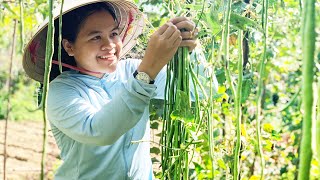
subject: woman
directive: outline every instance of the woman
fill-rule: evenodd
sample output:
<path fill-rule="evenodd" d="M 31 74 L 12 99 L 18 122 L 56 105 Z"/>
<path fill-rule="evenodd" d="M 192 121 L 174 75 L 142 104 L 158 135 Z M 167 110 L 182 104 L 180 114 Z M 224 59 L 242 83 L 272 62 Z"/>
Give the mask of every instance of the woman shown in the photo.
<path fill-rule="evenodd" d="M 150 99 L 163 94 L 165 83 L 165 71 L 164 67 L 171 59 L 180 46 L 185 46 L 192 50 L 196 44 L 194 34 L 195 26 L 193 22 L 184 17 L 177 17 L 172 19 L 157 30 L 151 37 L 142 60 L 130 59 L 119 61 L 121 57 L 133 47 L 135 43 L 134 39 L 140 34 L 143 24 L 143 16 L 133 3 L 126 1 L 70 1 L 72 8 L 66 6 L 63 17 L 62 42 L 62 61 L 65 69 L 59 76 L 56 70 L 59 67 L 54 64 L 48 97 L 48 116 L 53 134 L 60 149 L 63 162 L 55 175 L 55 179 L 152 179 L 152 167 L 149 149 L 149 105 Z M 45 40 L 46 28 L 41 29 L 30 42 L 24 55 L 24 69 L 30 77 L 41 82 L 43 78 L 44 51 L 43 38 Z M 58 43 L 55 43 L 54 59 L 57 59 Z M 130 142 L 144 140 L 140 143 L 134 143 Z M 185 29 L 182 34 L 180 29 Z"/>

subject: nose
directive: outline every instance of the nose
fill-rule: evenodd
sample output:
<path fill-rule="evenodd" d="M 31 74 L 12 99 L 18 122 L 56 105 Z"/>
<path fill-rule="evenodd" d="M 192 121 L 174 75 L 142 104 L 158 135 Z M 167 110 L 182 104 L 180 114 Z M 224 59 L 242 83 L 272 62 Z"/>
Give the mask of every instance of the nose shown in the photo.
<path fill-rule="evenodd" d="M 102 45 L 101 46 L 101 50 L 103 51 L 108 50 L 112 50 L 115 46 L 115 44 L 111 38 L 105 38 L 103 41 Z"/>

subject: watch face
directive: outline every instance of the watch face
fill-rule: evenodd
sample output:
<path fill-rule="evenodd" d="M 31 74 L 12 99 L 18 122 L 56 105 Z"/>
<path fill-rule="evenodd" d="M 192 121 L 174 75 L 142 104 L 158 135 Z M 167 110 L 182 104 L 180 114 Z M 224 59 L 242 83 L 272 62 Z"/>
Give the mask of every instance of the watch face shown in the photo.
<path fill-rule="evenodd" d="M 136 74 L 136 79 L 137 79 L 146 83 L 150 83 L 150 77 L 148 76 L 149 75 L 143 72 L 138 72 L 137 76 Z"/>

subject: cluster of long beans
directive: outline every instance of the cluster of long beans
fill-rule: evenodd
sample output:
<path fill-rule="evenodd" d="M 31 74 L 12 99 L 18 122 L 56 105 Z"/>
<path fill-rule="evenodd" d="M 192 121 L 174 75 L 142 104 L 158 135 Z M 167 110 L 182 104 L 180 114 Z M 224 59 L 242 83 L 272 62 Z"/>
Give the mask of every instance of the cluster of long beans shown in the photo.
<path fill-rule="evenodd" d="M 190 65 L 189 67 L 190 59 L 188 49 L 184 47 L 183 48 L 179 48 L 173 59 L 167 66 L 167 80 L 165 90 L 165 94 L 164 121 L 161 140 L 162 148 L 162 154 L 161 161 L 162 159 L 163 178 L 168 179 L 188 179 L 188 167 L 189 161 L 187 147 L 188 133 L 185 127 L 186 123 L 194 119 L 191 111 L 190 86 Z"/>

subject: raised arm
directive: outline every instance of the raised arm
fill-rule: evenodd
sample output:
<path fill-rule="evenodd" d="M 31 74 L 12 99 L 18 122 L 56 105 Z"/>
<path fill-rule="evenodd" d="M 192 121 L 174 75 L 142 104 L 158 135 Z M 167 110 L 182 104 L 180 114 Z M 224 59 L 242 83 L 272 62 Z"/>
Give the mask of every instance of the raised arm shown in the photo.
<path fill-rule="evenodd" d="M 56 81 L 51 84 L 48 96 L 48 116 L 50 121 L 62 132 L 73 139 L 82 143 L 101 145 L 108 145 L 112 144 L 135 125 L 141 119 L 149 105 L 150 99 L 153 95 L 155 90 L 155 85 L 140 83 L 131 76 L 128 81 L 118 94 L 110 101 L 98 109 L 92 105 L 88 97 L 88 93 L 73 82 L 69 80 L 62 82 Z"/>

